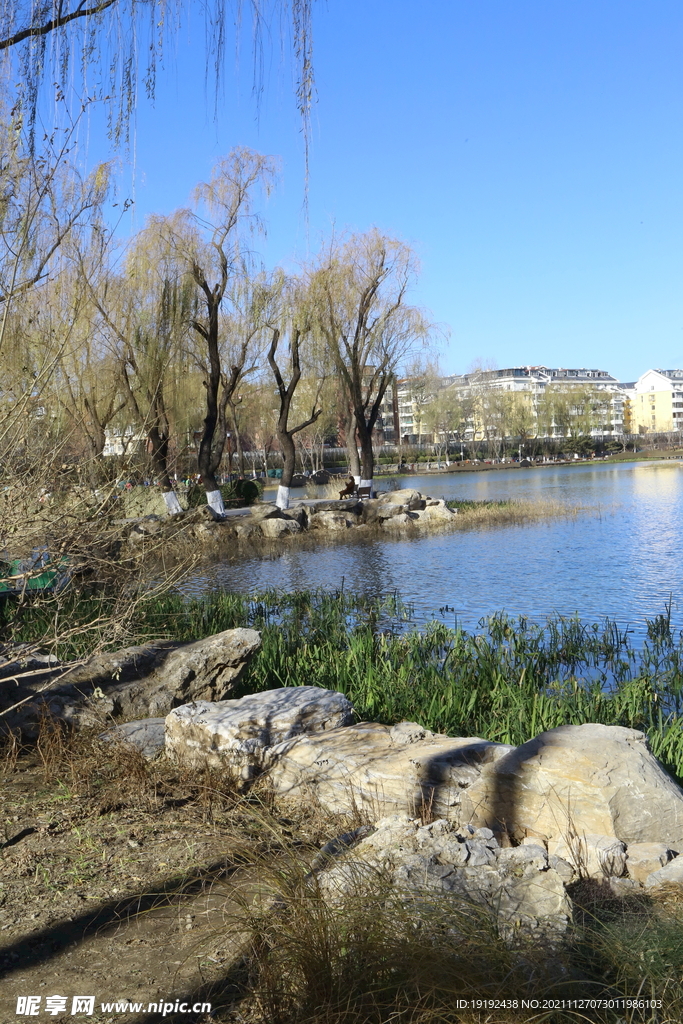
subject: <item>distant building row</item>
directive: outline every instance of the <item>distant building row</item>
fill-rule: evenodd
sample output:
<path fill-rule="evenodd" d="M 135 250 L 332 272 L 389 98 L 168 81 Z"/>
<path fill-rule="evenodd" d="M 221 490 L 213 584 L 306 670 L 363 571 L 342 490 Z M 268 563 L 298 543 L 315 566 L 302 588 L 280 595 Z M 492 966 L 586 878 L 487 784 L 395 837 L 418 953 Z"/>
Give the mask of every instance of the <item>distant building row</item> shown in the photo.
<path fill-rule="evenodd" d="M 484 370 L 437 379 L 415 378 L 397 379 L 383 402 L 378 430 L 385 442 L 417 443 L 434 440 L 445 433 L 463 440 L 489 440 L 494 437 L 533 437 L 556 438 L 588 434 L 606 439 L 626 435 L 664 434 L 683 430 L 683 370 L 649 369 L 635 382 L 621 382 L 604 370 L 583 368 L 571 369 L 537 366 L 519 366 L 504 369 Z"/>

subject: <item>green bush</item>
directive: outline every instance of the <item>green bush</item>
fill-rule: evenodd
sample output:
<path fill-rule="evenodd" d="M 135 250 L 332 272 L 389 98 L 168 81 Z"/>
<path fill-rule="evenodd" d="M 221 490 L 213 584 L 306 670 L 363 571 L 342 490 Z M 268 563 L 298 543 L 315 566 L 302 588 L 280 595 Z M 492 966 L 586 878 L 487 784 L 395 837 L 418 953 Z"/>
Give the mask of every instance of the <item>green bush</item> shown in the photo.
<path fill-rule="evenodd" d="M 228 484 L 221 485 L 219 489 L 226 507 L 242 507 L 250 505 L 260 500 L 263 493 L 263 482 L 258 479 L 241 479 Z M 188 508 L 196 508 L 206 504 L 206 492 L 200 484 L 192 484 L 189 488 L 187 494 Z"/>

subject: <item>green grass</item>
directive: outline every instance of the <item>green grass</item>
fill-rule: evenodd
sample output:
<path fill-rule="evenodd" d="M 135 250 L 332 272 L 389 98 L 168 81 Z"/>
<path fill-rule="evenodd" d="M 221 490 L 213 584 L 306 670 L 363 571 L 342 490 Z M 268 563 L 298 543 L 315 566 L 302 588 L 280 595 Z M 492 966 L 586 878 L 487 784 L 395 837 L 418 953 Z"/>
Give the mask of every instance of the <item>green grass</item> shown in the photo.
<path fill-rule="evenodd" d="M 262 631 L 263 646 L 240 685 L 240 693 L 307 684 L 336 690 L 349 696 L 361 719 L 389 723 L 411 719 L 438 733 L 481 737 L 518 745 L 542 731 L 566 724 L 593 722 L 641 729 L 647 733 L 653 751 L 674 775 L 683 779 L 683 639 L 672 632 L 668 611 L 647 624 L 646 642 L 635 647 L 628 632 L 609 621 L 591 624 L 576 619 L 552 618 L 542 625 L 500 614 L 481 621 L 479 630 L 468 632 L 434 622 L 421 631 L 411 626 L 409 609 L 394 595 L 380 600 L 343 592 L 302 592 L 289 594 L 270 592 L 251 597 L 220 592 L 194 601 L 171 595 L 140 603 L 135 624 L 137 641 L 163 636 L 188 642 L 236 626 L 252 626 Z M 53 649 L 63 659 L 82 656 L 87 642 L 75 627 L 106 613 L 105 600 L 71 598 L 58 612 L 73 630 L 69 640 Z M 5 631 L 16 641 L 34 642 L 55 632 L 54 607 L 48 599 L 24 609 L 16 622 L 6 610 Z"/>

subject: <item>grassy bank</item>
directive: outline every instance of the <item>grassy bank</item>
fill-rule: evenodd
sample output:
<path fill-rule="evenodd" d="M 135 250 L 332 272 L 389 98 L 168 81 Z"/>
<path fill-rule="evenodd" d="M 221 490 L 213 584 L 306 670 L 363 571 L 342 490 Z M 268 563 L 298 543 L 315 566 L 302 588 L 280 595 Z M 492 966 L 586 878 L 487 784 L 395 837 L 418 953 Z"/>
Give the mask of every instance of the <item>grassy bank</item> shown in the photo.
<path fill-rule="evenodd" d="M 683 779 L 683 640 L 673 634 L 667 613 L 647 624 L 647 641 L 638 648 L 614 622 L 591 624 L 557 617 L 542 625 L 497 615 L 483 621 L 476 633 L 457 630 L 435 622 L 420 632 L 410 626 L 410 610 L 396 597 L 373 599 L 346 593 L 302 592 L 291 594 L 272 592 L 251 597 L 221 593 L 190 602 L 172 594 L 139 605 L 136 621 L 136 639 L 167 637 L 188 641 L 245 624 L 263 630 L 263 646 L 241 685 L 242 694 L 280 686 L 315 685 L 346 693 L 362 719 L 391 723 L 411 719 L 434 731 L 454 735 L 478 736 L 518 745 L 543 730 L 566 724 L 593 722 L 642 729 L 648 734 L 653 751 L 675 775 Z M 78 625 L 107 612 L 97 601 L 73 600 L 63 603 L 60 614 L 73 626 L 71 636 L 54 650 L 63 660 L 83 655 Z M 23 611 L 13 630 L 15 641 L 35 642 L 55 629 L 50 603 Z"/>

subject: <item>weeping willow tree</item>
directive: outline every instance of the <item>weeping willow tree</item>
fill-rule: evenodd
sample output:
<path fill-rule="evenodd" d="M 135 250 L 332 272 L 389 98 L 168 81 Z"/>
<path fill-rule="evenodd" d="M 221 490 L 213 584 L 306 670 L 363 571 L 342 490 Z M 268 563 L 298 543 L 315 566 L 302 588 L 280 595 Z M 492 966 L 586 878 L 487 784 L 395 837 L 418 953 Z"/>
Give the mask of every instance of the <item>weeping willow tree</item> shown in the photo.
<path fill-rule="evenodd" d="M 42 92 L 58 98 L 79 96 L 79 104 L 88 97 L 106 100 L 110 136 L 116 145 L 126 144 L 141 90 L 154 100 L 158 73 L 166 50 L 180 35 L 181 27 L 196 16 L 204 21 L 207 82 L 213 83 L 215 110 L 220 101 L 227 45 L 233 32 L 239 41 L 245 16 L 251 16 L 253 49 L 254 91 L 257 96 L 262 92 L 264 59 L 263 46 L 265 31 L 273 21 L 279 22 L 280 35 L 289 34 L 296 71 L 296 104 L 303 120 L 306 155 L 308 148 L 308 123 L 313 90 L 311 14 L 312 0 L 127 0 L 0 0 L 0 68 L 9 96 L 16 88 L 17 104 L 26 115 L 31 139 L 35 138 L 36 115 Z"/>

